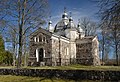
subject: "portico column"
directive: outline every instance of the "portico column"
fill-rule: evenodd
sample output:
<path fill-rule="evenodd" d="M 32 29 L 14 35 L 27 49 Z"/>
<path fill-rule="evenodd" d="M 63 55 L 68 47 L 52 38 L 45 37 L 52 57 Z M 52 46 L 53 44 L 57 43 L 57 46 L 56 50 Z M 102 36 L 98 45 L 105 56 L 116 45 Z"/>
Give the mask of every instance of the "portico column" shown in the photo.
<path fill-rule="evenodd" d="M 39 62 L 39 58 L 38 47 L 36 50 L 36 61 Z"/>

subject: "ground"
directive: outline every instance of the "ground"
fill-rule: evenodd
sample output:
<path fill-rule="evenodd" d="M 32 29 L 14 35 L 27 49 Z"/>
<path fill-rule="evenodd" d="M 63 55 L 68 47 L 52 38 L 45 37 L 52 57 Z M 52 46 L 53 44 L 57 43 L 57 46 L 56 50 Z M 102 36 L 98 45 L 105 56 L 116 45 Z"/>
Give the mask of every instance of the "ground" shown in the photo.
<path fill-rule="evenodd" d="M 84 80 L 80 81 L 82 80 L 77 81 L 65 79 L 55 78 L 51 78 L 39 77 L 35 77 L 21 76 L 7 75 L 0 75 L 0 82 L 94 82 L 92 81 Z M 53 69 L 68 70 L 120 70 L 120 66 L 90 66 L 76 65 L 72 65 L 68 66 L 53 66 L 55 67 L 49 66 L 35 67 L 23 67 L 21 68 L 34 69 Z M 0 65 L 0 69 L 6 68 L 4 69 L 9 69 L 13 68 L 13 69 L 17 67 L 10 66 L 2 67 Z M 96 82 L 102 82 L 100 81 L 93 81 Z"/>
<path fill-rule="evenodd" d="M 54 69 L 67 70 L 120 70 L 120 66 L 91 66 L 77 65 L 72 65 L 68 66 L 49 66 L 35 67 L 23 67 L 21 68 L 35 69 Z M 15 67 L 11 67 L 13 66 L 9 67 L 11 66 L 8 66 L 4 67 L 0 67 L 0 69 L 5 68 L 17 68 Z"/>
<path fill-rule="evenodd" d="M 65 81 L 60 79 L 55 78 L 51 78 L 37 77 L 31 77 L 23 76 L 19 76 L 5 75 L 0 75 L 0 81 L 3 82 L 57 82 L 59 80 L 59 82 L 65 82 Z M 72 82 L 72 81 L 71 80 L 71 82 Z"/>
<path fill-rule="evenodd" d="M 72 65 L 68 66 L 53 66 L 55 67 L 50 66 L 36 67 L 28 67 L 26 68 L 33 69 L 55 69 L 68 70 L 120 70 L 120 66 L 90 66 L 76 65 Z"/>
<path fill-rule="evenodd" d="M 61 79 L 55 78 L 51 78 L 37 77 L 33 77 L 23 76 L 19 76 L 5 75 L 0 75 L 0 82 L 94 82 L 90 80 L 84 80 L 80 81 L 82 80 L 77 81 L 71 80 Z M 101 82 L 99 81 L 93 81 L 96 82 Z"/>

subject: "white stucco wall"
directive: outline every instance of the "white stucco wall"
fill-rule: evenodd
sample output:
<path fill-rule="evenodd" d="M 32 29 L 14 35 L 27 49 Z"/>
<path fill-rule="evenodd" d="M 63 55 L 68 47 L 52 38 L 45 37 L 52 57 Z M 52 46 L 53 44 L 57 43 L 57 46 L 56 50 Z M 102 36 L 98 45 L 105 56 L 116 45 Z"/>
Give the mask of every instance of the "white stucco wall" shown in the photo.
<path fill-rule="evenodd" d="M 69 48 L 70 47 L 69 49 L 70 57 L 71 58 L 76 58 L 76 43 L 74 42 L 70 42 Z"/>

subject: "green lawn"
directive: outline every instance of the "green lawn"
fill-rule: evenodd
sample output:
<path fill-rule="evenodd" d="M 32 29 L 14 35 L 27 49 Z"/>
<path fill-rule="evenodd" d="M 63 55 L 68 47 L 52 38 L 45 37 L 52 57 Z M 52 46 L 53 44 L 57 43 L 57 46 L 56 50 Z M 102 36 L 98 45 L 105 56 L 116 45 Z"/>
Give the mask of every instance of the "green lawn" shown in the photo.
<path fill-rule="evenodd" d="M 72 65 L 68 66 L 49 66 L 35 67 L 23 67 L 21 68 L 35 69 L 54 69 L 67 70 L 120 70 L 120 66 L 91 66 L 77 65 Z M 6 66 L 4 67 L 0 67 L 0 69 L 5 68 L 9 68 L 7 69 L 12 68 L 17 68 L 15 67 L 10 66 Z"/>
<path fill-rule="evenodd" d="M 31 77 L 23 76 L 19 76 L 5 75 L 0 75 L 0 82 L 59 82 L 57 81 L 61 82 L 65 82 L 65 80 L 55 78 L 51 78 L 37 77 Z M 74 81 L 69 81 L 72 82 Z M 67 81 L 67 80 L 66 79 L 66 81 Z"/>
<path fill-rule="evenodd" d="M 81 80 L 77 81 L 73 80 L 62 79 L 56 78 L 51 78 L 37 77 L 33 77 L 23 76 L 19 76 L 5 75 L 0 75 L 0 82 L 94 82 L 91 80 Z M 102 82 L 100 81 L 93 81 L 96 82 Z"/>
<path fill-rule="evenodd" d="M 27 67 L 25 68 L 32 69 L 54 69 L 67 70 L 120 70 L 120 66 L 90 66 L 76 65 L 72 65 L 68 66 L 50 66 L 36 67 Z"/>
<path fill-rule="evenodd" d="M 55 78 L 51 78 L 39 77 L 35 77 L 21 76 L 6 75 L 0 75 L 0 82 L 94 82 L 90 80 L 84 80 L 80 81 L 82 80 L 77 81 L 65 79 Z M 53 69 L 68 70 L 119 70 L 120 72 L 120 66 L 90 66 L 76 65 L 71 65 L 69 66 L 50 66 L 36 67 L 23 67 L 21 68 L 34 69 Z M 7 66 L 5 67 L 0 67 L 0 69 L 4 68 L 8 69 L 12 68 L 16 68 L 17 67 Z M 96 82 L 103 82 L 101 81 L 93 81 Z"/>

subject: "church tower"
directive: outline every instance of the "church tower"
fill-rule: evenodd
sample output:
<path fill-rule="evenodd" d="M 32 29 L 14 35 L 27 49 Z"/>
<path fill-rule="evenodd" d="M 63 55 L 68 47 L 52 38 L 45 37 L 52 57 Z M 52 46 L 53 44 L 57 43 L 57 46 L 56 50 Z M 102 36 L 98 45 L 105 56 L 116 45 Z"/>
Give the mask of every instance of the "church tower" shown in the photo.
<path fill-rule="evenodd" d="M 78 37 L 78 32 L 76 26 L 73 21 L 72 16 L 70 16 L 69 21 L 69 22 L 65 31 L 66 37 L 70 39 L 70 41 L 75 41 L 75 38 L 76 40 L 79 36 Z"/>
<path fill-rule="evenodd" d="M 69 51 L 70 55 L 70 62 L 73 63 L 75 62 L 76 58 L 76 43 L 75 42 L 76 40 L 79 36 L 76 26 L 73 21 L 72 16 L 70 16 L 69 21 L 69 22 L 65 31 L 66 37 L 70 39 L 70 44 L 69 42 L 70 46 L 69 44 L 69 50 L 70 52 Z"/>

